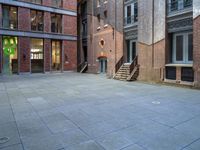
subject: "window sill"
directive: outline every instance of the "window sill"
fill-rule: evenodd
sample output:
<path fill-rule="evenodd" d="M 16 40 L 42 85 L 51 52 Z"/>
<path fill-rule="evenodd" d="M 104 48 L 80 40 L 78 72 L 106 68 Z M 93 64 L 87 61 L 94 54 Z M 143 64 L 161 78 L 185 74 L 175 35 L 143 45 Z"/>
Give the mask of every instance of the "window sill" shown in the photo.
<path fill-rule="evenodd" d="M 193 67 L 193 64 L 167 64 L 164 66 L 169 67 Z"/>

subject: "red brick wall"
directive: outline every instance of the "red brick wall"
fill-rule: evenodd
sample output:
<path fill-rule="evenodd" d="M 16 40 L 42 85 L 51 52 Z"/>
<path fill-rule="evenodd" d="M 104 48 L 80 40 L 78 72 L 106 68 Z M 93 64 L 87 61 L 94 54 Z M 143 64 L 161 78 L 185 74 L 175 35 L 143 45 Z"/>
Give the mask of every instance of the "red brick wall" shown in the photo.
<path fill-rule="evenodd" d="M 2 53 L 3 49 L 2 44 L 2 37 L 0 35 L 0 74 L 2 71 L 2 57 L 3 59 Z"/>
<path fill-rule="evenodd" d="M 194 39 L 193 42 L 194 47 L 193 50 L 193 56 L 194 64 L 195 78 L 195 82 L 196 86 L 200 87 L 200 16 L 198 16 L 198 17 L 194 19 L 193 26 L 193 32 L 194 30 L 193 35 L 194 36 L 193 39 Z"/>
<path fill-rule="evenodd" d="M 64 29 L 64 34 L 77 35 L 77 17 L 70 16 L 66 15 L 63 15 Z"/>
<path fill-rule="evenodd" d="M 0 13 L 0 27 L 2 27 L 2 13 Z M 2 5 L 0 3 L 0 12 L 2 12 Z"/>
<path fill-rule="evenodd" d="M 26 31 L 30 31 L 30 9 L 19 7 L 18 10 L 18 29 L 21 30 Z"/>
<path fill-rule="evenodd" d="M 51 16 L 49 12 L 44 12 L 44 32 L 51 32 Z"/>
<path fill-rule="evenodd" d="M 75 71 L 77 67 L 77 45 L 76 41 L 63 41 L 64 57 L 63 56 L 64 60 L 64 71 L 70 70 L 74 70 Z M 67 56 L 68 60 L 65 59 L 65 55 Z"/>
<path fill-rule="evenodd" d="M 63 8 L 65 9 L 72 10 L 76 11 L 77 9 L 77 0 L 63 0 Z"/>
<path fill-rule="evenodd" d="M 52 5 L 51 2 L 53 0 L 43 0 L 43 5 L 46 6 L 51 6 Z"/>
<path fill-rule="evenodd" d="M 51 40 L 49 39 L 44 39 L 44 52 L 45 66 L 45 71 L 50 71 L 50 67 L 51 63 L 50 65 L 51 61 L 50 63 L 51 55 Z"/>
<path fill-rule="evenodd" d="M 30 72 L 30 38 L 24 37 L 19 37 L 18 40 L 19 38 L 19 42 L 20 56 L 20 72 Z M 24 58 L 25 55 L 25 60 Z"/>

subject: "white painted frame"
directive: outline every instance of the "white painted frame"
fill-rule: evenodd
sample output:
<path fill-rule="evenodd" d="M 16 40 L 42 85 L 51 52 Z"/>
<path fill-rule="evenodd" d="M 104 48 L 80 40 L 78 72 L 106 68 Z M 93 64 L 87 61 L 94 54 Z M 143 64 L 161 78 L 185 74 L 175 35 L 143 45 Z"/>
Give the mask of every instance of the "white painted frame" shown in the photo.
<path fill-rule="evenodd" d="M 178 33 L 173 35 L 173 49 L 172 56 L 173 54 L 172 58 L 172 62 L 178 64 L 192 64 L 193 62 L 194 61 L 189 61 L 188 58 L 188 35 L 193 34 L 192 32 L 185 32 L 183 33 Z M 177 61 L 176 58 L 176 37 L 179 36 L 183 36 L 183 60 L 181 61 Z"/>

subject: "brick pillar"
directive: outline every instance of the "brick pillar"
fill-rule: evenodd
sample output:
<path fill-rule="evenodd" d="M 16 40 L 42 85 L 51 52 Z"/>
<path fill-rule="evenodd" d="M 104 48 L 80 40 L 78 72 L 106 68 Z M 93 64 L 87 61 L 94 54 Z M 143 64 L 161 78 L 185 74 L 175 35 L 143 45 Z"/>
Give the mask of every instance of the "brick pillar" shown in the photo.
<path fill-rule="evenodd" d="M 193 0 L 193 61 L 194 77 L 194 83 L 196 87 L 200 87 L 200 10 L 199 12 L 200 8 L 200 1 L 198 0 Z"/>
<path fill-rule="evenodd" d="M 46 33 L 51 32 L 51 16 L 49 12 L 44 12 L 44 32 L 48 32 Z"/>
<path fill-rule="evenodd" d="M 176 67 L 176 82 L 180 82 L 181 80 L 181 67 Z"/>
<path fill-rule="evenodd" d="M 52 6 L 52 5 L 51 1 L 53 0 L 43 0 L 43 4 L 41 5 L 48 6 Z"/>
<path fill-rule="evenodd" d="M 3 52 L 3 47 L 2 40 L 2 36 L 0 36 L 0 73 L 2 73 L 2 64 L 3 60 L 2 62 L 3 54 L 2 56 Z"/>
<path fill-rule="evenodd" d="M 20 37 L 17 39 L 19 39 L 18 43 L 19 41 L 20 56 L 20 72 L 30 72 L 30 38 L 24 37 Z"/>
<path fill-rule="evenodd" d="M 44 61 L 45 63 L 44 68 L 44 72 L 45 72 L 48 71 L 46 72 L 50 71 L 51 66 L 50 68 L 51 65 L 51 40 L 49 39 L 44 39 Z"/>
<path fill-rule="evenodd" d="M 193 46 L 194 44 L 193 52 L 194 68 L 194 73 L 195 77 L 194 75 L 195 86 L 200 87 L 200 15 L 194 19 L 193 26 Z"/>
<path fill-rule="evenodd" d="M 76 41 L 63 41 L 62 44 L 63 42 L 63 46 L 62 46 L 64 51 L 63 54 L 65 56 L 61 57 L 65 60 L 61 61 L 64 62 L 64 71 L 71 70 L 72 70 L 76 71 L 77 67 L 77 45 Z"/>
<path fill-rule="evenodd" d="M 0 29 L 2 26 L 2 13 L 0 13 Z M 2 5 L 0 3 L 0 12 L 2 12 Z"/>
<path fill-rule="evenodd" d="M 63 9 L 73 10 L 76 11 L 77 9 L 77 0 L 63 0 Z"/>
<path fill-rule="evenodd" d="M 21 30 L 26 31 L 30 31 L 30 25 L 31 27 L 30 22 L 30 9 L 26 8 L 19 7 L 18 10 L 18 29 Z"/>

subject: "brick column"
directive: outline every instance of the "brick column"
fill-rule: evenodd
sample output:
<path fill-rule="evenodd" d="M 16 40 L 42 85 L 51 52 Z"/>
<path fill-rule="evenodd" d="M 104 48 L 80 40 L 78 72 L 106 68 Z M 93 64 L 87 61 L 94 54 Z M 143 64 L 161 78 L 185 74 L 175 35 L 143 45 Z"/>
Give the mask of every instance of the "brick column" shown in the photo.
<path fill-rule="evenodd" d="M 19 42 L 20 56 L 20 72 L 30 72 L 30 38 L 24 37 L 19 37 L 18 40 L 19 38 L 18 44 Z"/>
<path fill-rule="evenodd" d="M 44 39 L 44 63 L 45 61 L 44 68 L 44 72 L 45 72 L 48 71 L 46 72 L 50 71 L 51 67 L 50 68 L 51 64 L 51 40 L 49 39 Z"/>
<path fill-rule="evenodd" d="M 193 60 L 194 76 L 194 82 L 196 87 L 200 87 L 200 10 L 199 12 L 200 8 L 200 1 L 198 0 L 193 0 Z"/>
<path fill-rule="evenodd" d="M 2 40 L 2 36 L 0 36 L 0 73 L 2 73 L 2 63 L 3 61 L 2 62 L 3 56 L 3 47 Z"/>
<path fill-rule="evenodd" d="M 2 26 L 2 13 L 0 13 L 0 29 Z M 2 5 L 0 3 L 0 12 L 2 12 Z"/>
<path fill-rule="evenodd" d="M 44 32 L 48 32 L 46 33 L 51 32 L 51 16 L 49 12 L 44 12 Z"/>
<path fill-rule="evenodd" d="M 18 29 L 21 30 L 26 31 L 30 31 L 31 26 L 30 23 L 30 9 L 26 8 L 19 7 L 18 10 Z"/>
<path fill-rule="evenodd" d="M 63 41 L 62 44 L 63 42 L 63 46 L 62 46 L 64 51 L 63 54 L 65 56 L 61 57 L 65 60 L 61 61 L 64 62 L 64 71 L 71 70 L 72 70 L 76 71 L 77 67 L 77 46 L 76 41 Z"/>

